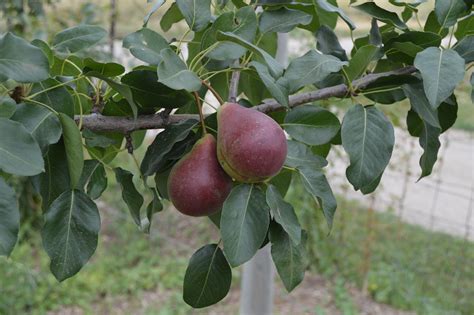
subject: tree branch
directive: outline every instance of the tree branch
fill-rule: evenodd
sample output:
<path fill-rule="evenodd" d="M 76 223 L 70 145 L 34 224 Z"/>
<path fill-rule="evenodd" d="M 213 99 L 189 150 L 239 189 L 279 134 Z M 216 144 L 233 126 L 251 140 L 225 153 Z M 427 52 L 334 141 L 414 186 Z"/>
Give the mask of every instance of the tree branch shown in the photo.
<path fill-rule="evenodd" d="M 160 129 L 183 120 L 192 119 L 199 120 L 199 115 L 186 114 L 174 115 L 170 115 L 166 118 L 159 114 L 138 116 L 136 120 L 132 117 L 106 116 L 99 114 L 90 114 L 82 117 L 82 125 L 84 129 L 89 129 L 93 131 L 108 131 L 121 132 L 125 134 L 135 130 Z M 342 84 L 331 87 L 329 87 L 305 93 L 296 94 L 289 97 L 289 103 L 291 108 L 304 104 L 333 97 L 337 97 L 342 98 L 347 96 L 349 92 L 347 85 Z M 380 78 L 392 75 L 407 75 L 412 74 L 418 70 L 413 65 L 396 70 L 387 72 L 373 74 L 369 74 L 364 77 L 352 82 L 355 91 L 362 90 Z M 265 113 L 286 109 L 274 99 L 267 99 L 261 104 L 253 108 L 257 110 Z M 80 117 L 76 115 L 75 120 L 79 123 Z"/>

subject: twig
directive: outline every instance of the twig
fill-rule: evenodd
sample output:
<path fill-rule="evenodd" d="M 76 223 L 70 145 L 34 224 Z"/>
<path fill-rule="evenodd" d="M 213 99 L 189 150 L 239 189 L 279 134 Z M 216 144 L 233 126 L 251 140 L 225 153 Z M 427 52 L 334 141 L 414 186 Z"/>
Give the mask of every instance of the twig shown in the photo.
<path fill-rule="evenodd" d="M 230 103 L 231 102 L 235 103 L 237 100 L 238 88 L 240 77 L 240 70 L 236 70 L 232 72 L 232 75 L 229 86 L 229 95 L 228 99 Z M 239 60 L 236 60 L 233 66 L 237 68 L 240 67 Z"/>
<path fill-rule="evenodd" d="M 196 102 L 198 108 L 199 118 L 200 121 L 202 126 L 204 136 L 207 132 L 205 122 L 204 123 L 205 118 L 203 114 L 201 101 L 197 92 L 194 92 L 194 94 Z"/>
<path fill-rule="evenodd" d="M 202 84 L 204 84 L 211 92 L 214 95 L 221 105 L 224 104 L 224 100 L 222 98 L 217 92 L 210 84 L 210 83 L 204 80 L 202 80 Z"/>

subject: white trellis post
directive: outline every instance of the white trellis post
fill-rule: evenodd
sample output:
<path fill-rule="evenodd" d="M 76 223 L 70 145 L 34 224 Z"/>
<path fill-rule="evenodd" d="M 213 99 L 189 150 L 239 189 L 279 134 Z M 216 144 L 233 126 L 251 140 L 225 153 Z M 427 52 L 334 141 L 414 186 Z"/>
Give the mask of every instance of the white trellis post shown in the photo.
<path fill-rule="evenodd" d="M 243 265 L 243 273 L 241 289 L 240 310 L 240 315 L 268 315 L 272 314 L 273 306 L 274 284 L 274 267 L 270 253 L 270 245 L 268 244 L 263 248 L 249 261 Z M 288 33 L 278 33 L 278 48 L 276 57 L 277 61 L 286 66 L 288 58 Z"/>

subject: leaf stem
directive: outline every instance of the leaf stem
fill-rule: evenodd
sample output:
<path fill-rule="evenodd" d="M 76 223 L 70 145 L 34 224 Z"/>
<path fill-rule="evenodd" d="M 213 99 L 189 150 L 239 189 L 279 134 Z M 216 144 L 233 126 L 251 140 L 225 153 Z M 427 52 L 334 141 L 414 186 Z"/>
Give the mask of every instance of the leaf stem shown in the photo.
<path fill-rule="evenodd" d="M 59 116 L 59 112 L 58 112 L 50 106 L 44 103 L 31 99 L 27 98 L 23 98 L 22 100 L 38 105 L 39 105 L 47 109 L 52 112 L 56 115 Z"/>
<path fill-rule="evenodd" d="M 206 126 L 204 120 L 204 118 L 202 110 L 202 106 L 201 101 L 197 92 L 193 92 L 194 94 L 194 95 L 198 109 L 200 120 L 202 127 L 204 135 L 207 134 Z"/>
<path fill-rule="evenodd" d="M 204 104 L 206 104 L 216 111 L 217 111 L 217 108 L 213 105 L 208 102 L 204 99 L 200 97 L 201 102 Z"/>
<path fill-rule="evenodd" d="M 217 42 L 213 44 L 206 49 L 198 53 L 191 61 L 189 65 L 189 68 L 192 72 L 196 64 L 200 62 L 205 56 L 205 55 L 215 48 L 220 43 L 218 42 Z"/>
<path fill-rule="evenodd" d="M 65 62 L 66 62 L 73 66 L 73 67 L 81 73 L 82 73 L 82 69 L 80 68 L 74 63 L 68 59 L 66 57 Z M 85 78 L 91 86 L 92 87 L 94 87 L 94 84 L 91 79 L 86 76 L 84 76 Z"/>
<path fill-rule="evenodd" d="M 342 71 L 344 76 L 346 80 L 349 91 L 350 96 L 353 104 L 355 103 L 355 100 L 353 96 L 354 90 L 352 83 L 347 73 L 344 68 L 345 67 L 342 67 Z"/>
<path fill-rule="evenodd" d="M 177 45 L 177 51 L 178 55 L 181 51 L 181 46 L 185 37 L 189 34 L 190 30 L 191 29 L 187 29 L 185 33 L 182 36 L 179 41 Z"/>
<path fill-rule="evenodd" d="M 454 27 L 451 28 L 451 33 L 449 38 L 448 47 L 449 48 L 451 48 L 451 44 L 454 33 Z"/>
<path fill-rule="evenodd" d="M 145 188 L 149 190 L 151 190 L 147 183 L 146 178 L 141 170 L 140 165 L 138 161 L 138 160 L 133 152 L 131 152 L 130 155 L 132 158 L 138 170 L 139 175 L 143 182 Z"/>
<path fill-rule="evenodd" d="M 63 82 L 54 86 L 47 88 L 36 93 L 30 95 L 26 98 L 24 99 L 28 99 L 30 100 L 35 97 L 46 92 L 50 91 L 55 89 L 69 84 L 77 81 L 83 78 L 85 76 L 81 75 L 76 78 L 66 82 Z"/>
<path fill-rule="evenodd" d="M 219 102 L 221 105 L 225 103 L 221 96 L 217 92 L 210 84 L 210 83 L 204 80 L 201 80 L 202 84 L 206 86 L 216 98 Z"/>
<path fill-rule="evenodd" d="M 364 92 L 361 92 L 358 94 L 366 96 L 364 95 L 366 95 L 379 93 L 393 91 L 401 89 L 402 88 L 398 86 L 398 87 L 384 89 L 376 90 L 372 90 Z"/>
<path fill-rule="evenodd" d="M 82 129 L 83 119 L 83 109 L 82 102 L 79 95 L 76 90 L 73 90 L 76 97 L 78 101 L 80 112 L 80 117 L 78 127 L 79 131 L 80 130 Z"/>

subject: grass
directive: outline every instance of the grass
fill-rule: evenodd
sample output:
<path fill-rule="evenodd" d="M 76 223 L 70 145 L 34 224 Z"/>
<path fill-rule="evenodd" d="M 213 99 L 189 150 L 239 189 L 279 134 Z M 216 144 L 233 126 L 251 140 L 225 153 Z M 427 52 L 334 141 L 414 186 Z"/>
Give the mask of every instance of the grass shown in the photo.
<path fill-rule="evenodd" d="M 340 200 L 334 226 L 329 237 L 322 214 L 316 210 L 309 197 L 300 193 L 298 186 L 291 192 L 289 198 L 296 206 L 300 220 L 309 231 L 309 251 L 313 270 L 328 277 L 356 283 L 360 288 L 366 288 L 375 300 L 405 310 L 413 310 L 420 314 L 471 314 L 474 309 L 474 302 L 471 298 L 474 294 L 474 269 L 472 265 L 474 258 L 474 244 L 442 233 L 429 232 L 418 226 L 402 223 L 391 213 L 372 213 L 372 220 L 369 213 L 352 202 Z"/>
<path fill-rule="evenodd" d="M 100 201 L 99 207 L 102 225 L 97 249 L 90 262 L 75 276 L 59 284 L 49 271 L 49 259 L 42 248 L 40 232 L 27 225 L 22 227 L 21 235 L 28 234 L 28 238 L 21 237 L 10 259 L 0 258 L 0 314 L 19 314 L 25 312 L 39 314 L 71 307 L 79 308 L 87 314 L 96 314 L 98 310 L 123 309 L 131 312 L 134 306 L 141 307 L 141 300 L 148 291 L 156 292 L 155 302 L 160 301 L 159 313 L 154 307 L 153 314 L 187 314 L 191 309 L 182 301 L 181 288 L 188 260 L 195 250 L 208 243 L 216 241 L 216 230 L 208 227 L 213 225 L 208 219 L 191 220 L 172 210 L 155 216 L 150 235 L 140 232 L 133 222 L 127 209 L 120 196 L 121 192 L 112 172 L 108 170 L 109 188 Z M 136 167 L 126 154 L 121 154 L 118 158 L 122 167 L 132 170 Z M 136 152 L 142 154 L 143 149 Z"/>
<path fill-rule="evenodd" d="M 217 239 L 217 232 L 207 219 L 190 219 L 168 209 L 156 216 L 149 237 L 138 231 L 119 197 L 120 193 L 116 184 L 112 183 L 101 204 L 102 228 L 97 251 L 90 262 L 75 276 L 59 285 L 49 271 L 49 261 L 41 246 L 40 235 L 24 226 L 23 231 L 28 230 L 30 238 L 21 240 L 10 259 L 0 258 L 0 314 L 16 314 L 23 313 L 40 314 L 68 309 L 82 310 L 85 314 L 104 313 L 112 311 L 126 314 L 139 309 L 145 314 L 188 314 L 191 310 L 182 300 L 181 287 L 188 260 L 192 253 L 200 247 Z M 474 270 L 471 263 L 474 259 L 474 244 L 440 233 L 429 232 L 419 227 L 398 222 L 397 218 L 389 213 L 373 213 L 371 226 L 367 226 L 368 212 L 355 203 L 340 200 L 334 226 L 329 237 L 323 219 L 311 200 L 296 182 L 288 197 L 294 204 L 301 222 L 309 232 L 309 256 L 311 262 L 309 276 L 313 273 L 320 274 L 329 279 L 332 302 L 342 314 L 357 314 L 358 310 L 346 287 L 346 283 L 353 283 L 361 288 L 365 288 L 376 301 L 404 310 L 413 310 L 420 314 L 472 314 L 474 303 L 470 297 L 474 296 Z M 234 269 L 233 294 L 217 306 L 201 311 L 205 313 L 212 311 L 232 314 L 237 312 L 238 305 L 239 269 Z M 324 315 L 324 308 L 316 307 L 313 312 Z"/>

